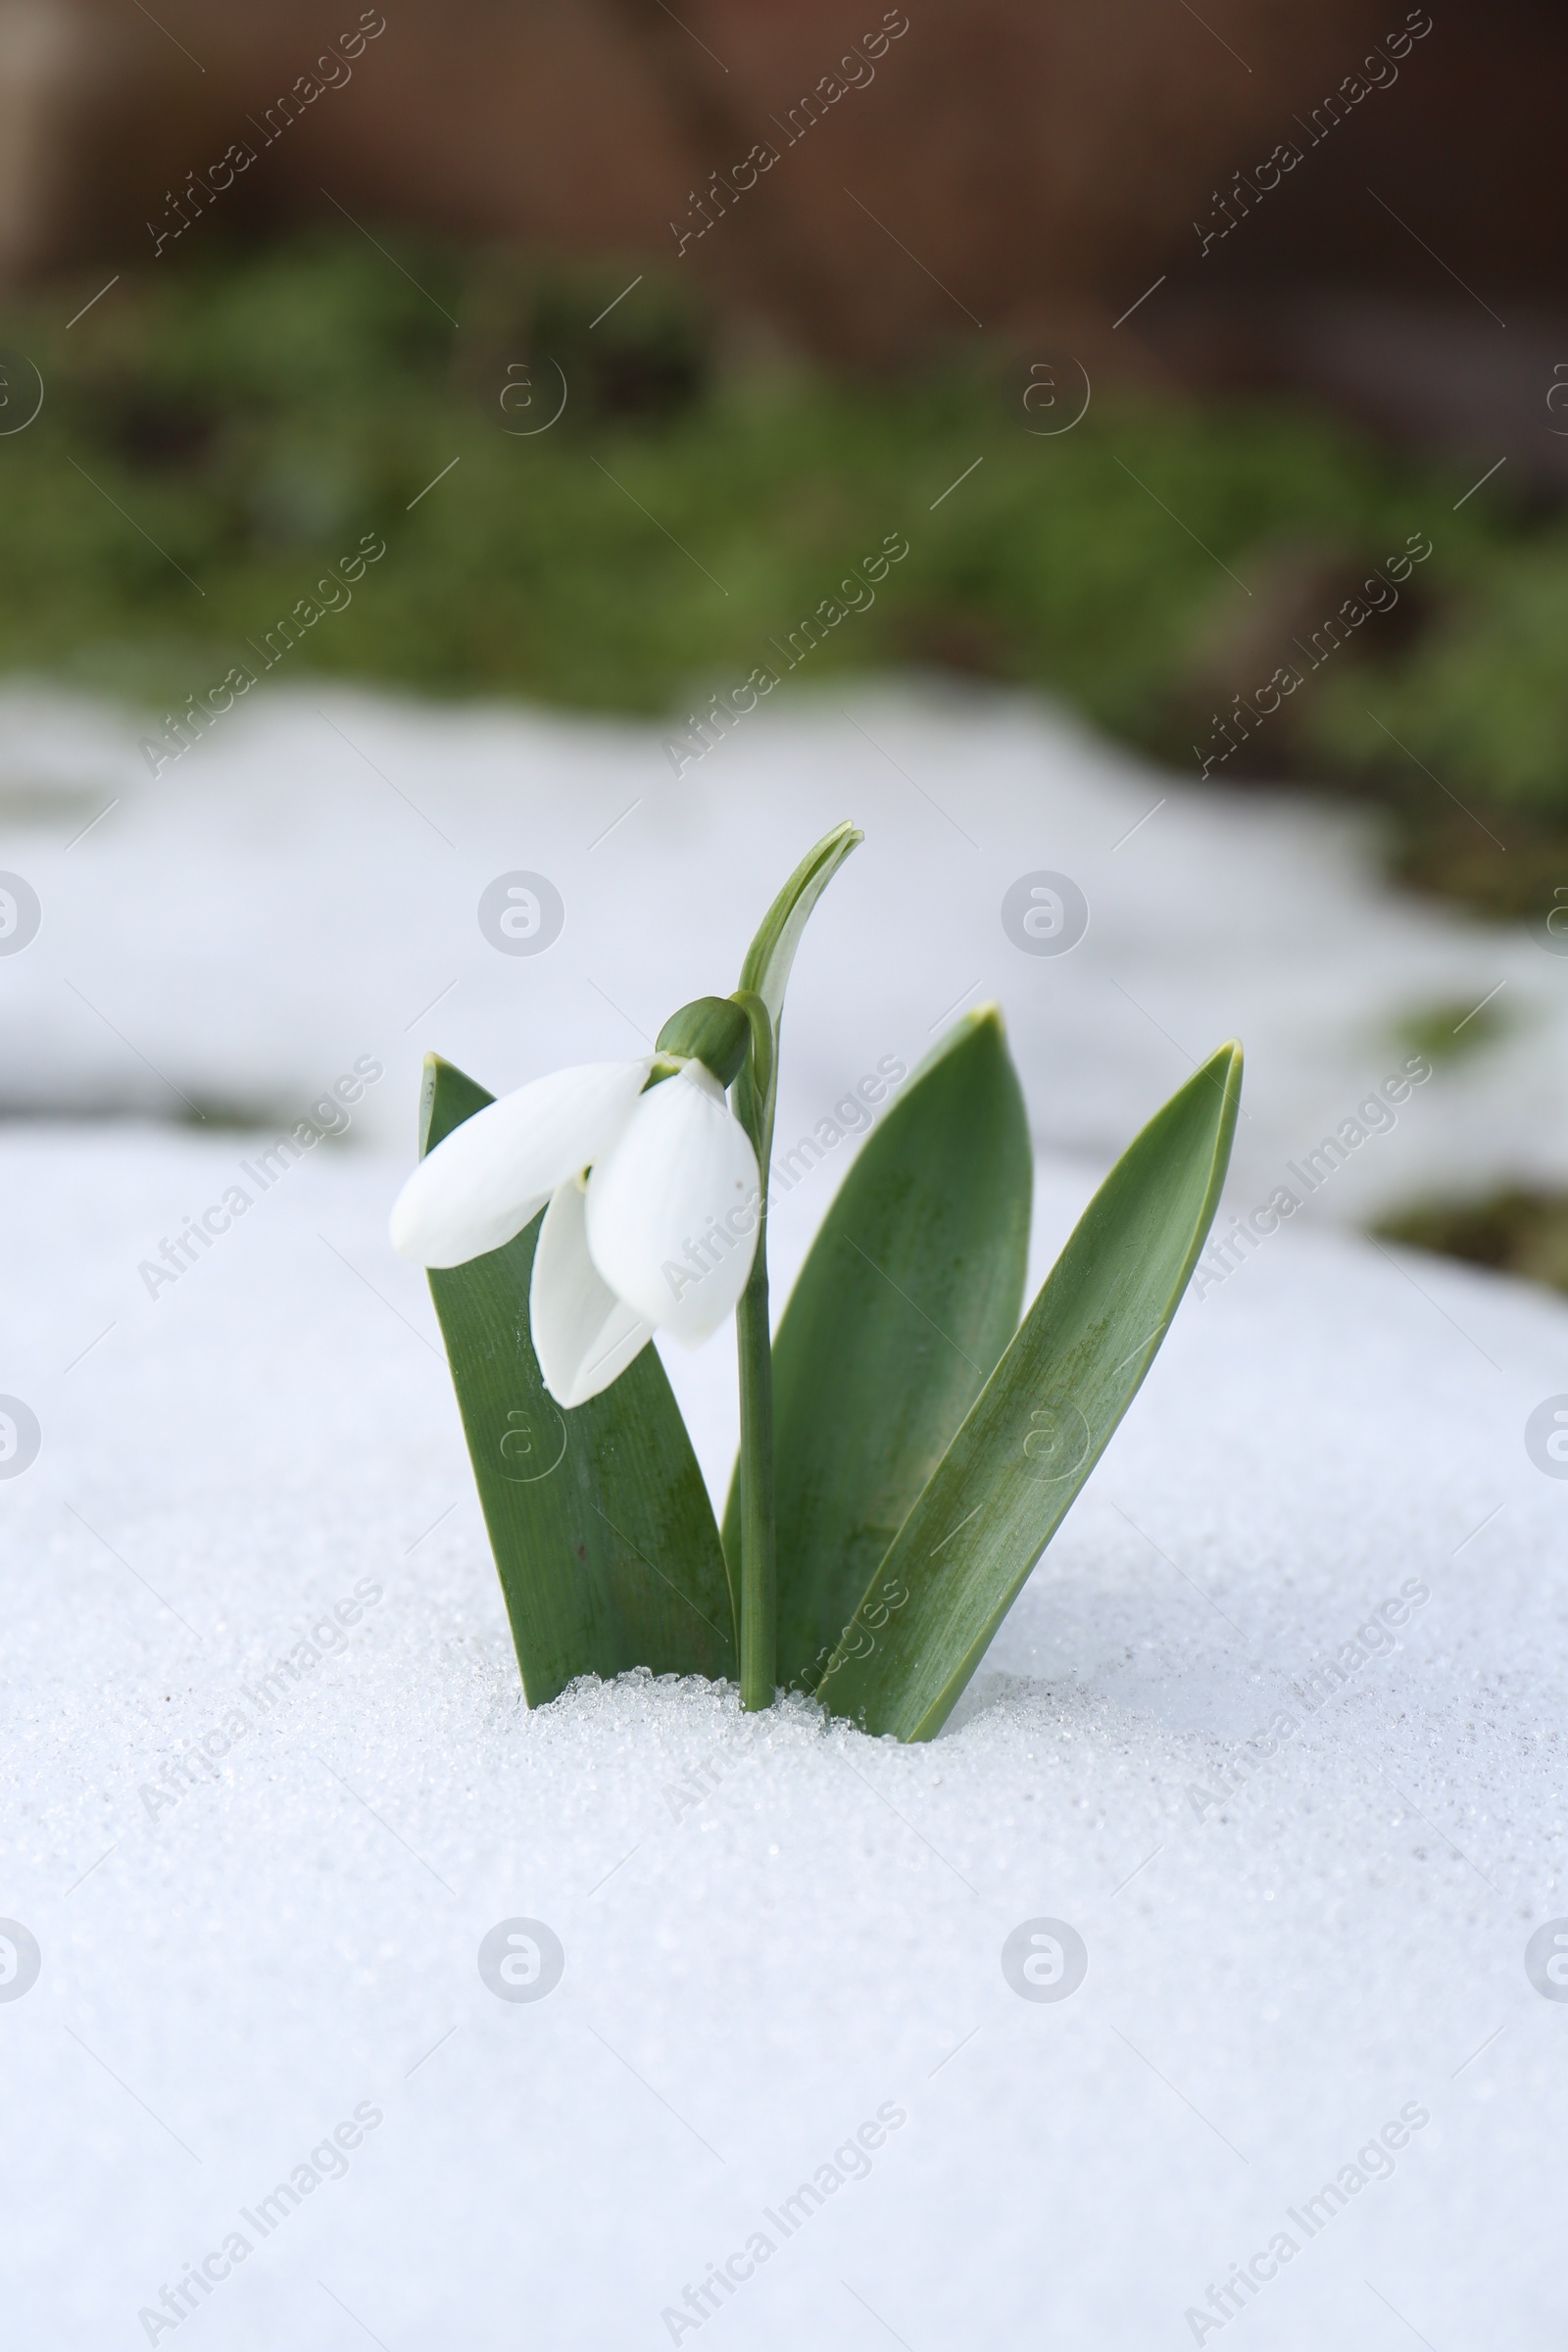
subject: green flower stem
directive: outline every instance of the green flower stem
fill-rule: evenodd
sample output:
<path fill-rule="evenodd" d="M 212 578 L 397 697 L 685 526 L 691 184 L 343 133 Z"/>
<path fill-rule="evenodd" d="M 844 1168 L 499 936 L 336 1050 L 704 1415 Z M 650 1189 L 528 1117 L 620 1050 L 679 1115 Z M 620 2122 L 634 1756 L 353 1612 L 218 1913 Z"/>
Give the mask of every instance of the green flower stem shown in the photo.
<path fill-rule="evenodd" d="M 750 1026 L 750 1049 L 734 1084 L 734 1110 L 753 1144 L 759 1166 L 758 1239 L 751 1272 L 737 1308 L 740 1431 L 741 1551 L 739 1581 L 739 1638 L 742 1707 L 748 1712 L 771 1705 L 776 1690 L 777 1608 L 773 1387 L 766 1249 L 767 1195 L 777 1040 L 773 1020 L 760 995 L 742 988 L 731 1000 L 744 1013 Z"/>
<path fill-rule="evenodd" d="M 757 1711 L 772 1704 L 776 1687 L 777 1608 L 772 1376 L 764 1203 L 752 1271 L 737 1309 L 740 1406 L 741 1538 L 740 1610 L 741 1702 L 745 1711 Z"/>

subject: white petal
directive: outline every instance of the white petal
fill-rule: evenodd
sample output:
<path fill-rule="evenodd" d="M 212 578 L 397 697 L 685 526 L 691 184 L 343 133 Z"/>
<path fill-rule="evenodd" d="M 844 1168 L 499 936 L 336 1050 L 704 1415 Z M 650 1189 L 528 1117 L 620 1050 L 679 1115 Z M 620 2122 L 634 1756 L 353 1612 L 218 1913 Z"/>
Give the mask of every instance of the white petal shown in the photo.
<path fill-rule="evenodd" d="M 756 1153 L 713 1077 L 692 1063 L 643 1095 L 612 1150 L 596 1162 L 587 1189 L 587 1237 L 594 1263 L 614 1292 L 652 1324 L 692 1345 L 710 1334 L 732 1308 L 745 1286 L 756 1248 L 760 1193 Z"/>
<path fill-rule="evenodd" d="M 588 1165 L 608 1150 L 633 1110 L 652 1062 L 648 1060 L 577 1065 L 545 1076 L 496 1101 L 458 1127 L 423 1158 L 401 1192 L 391 1214 L 391 1236 L 396 1250 L 427 1266 L 449 1267 L 496 1250 L 519 1233 L 566 1177 Z"/>
<path fill-rule="evenodd" d="M 574 1175 L 554 1192 L 542 1223 L 533 1265 L 530 1296 L 531 1334 L 547 1389 L 562 1406 L 576 1407 L 612 1384 L 652 1338 L 653 1326 L 624 1304 L 601 1278 L 588 1251 L 585 1223 L 585 1195 Z"/>

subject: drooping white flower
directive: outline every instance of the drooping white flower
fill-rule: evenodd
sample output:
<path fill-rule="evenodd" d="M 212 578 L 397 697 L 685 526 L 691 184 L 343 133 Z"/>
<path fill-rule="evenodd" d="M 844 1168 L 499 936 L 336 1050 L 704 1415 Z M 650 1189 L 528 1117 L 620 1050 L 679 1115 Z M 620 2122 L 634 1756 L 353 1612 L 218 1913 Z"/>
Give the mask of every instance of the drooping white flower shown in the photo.
<path fill-rule="evenodd" d="M 652 1059 L 581 1065 L 552 1073 L 495 1101 L 453 1131 L 423 1158 L 402 1190 L 392 1211 L 391 1236 L 397 1250 L 430 1267 L 450 1267 L 502 1247 L 531 1221 L 565 1177 L 596 1160 L 625 1125 L 652 1068 Z"/>
<path fill-rule="evenodd" d="M 651 1339 L 654 1326 L 617 1296 L 603 1279 L 589 1250 L 586 1224 L 586 1183 L 574 1174 L 554 1192 L 541 1226 L 530 1287 L 530 1331 L 547 1389 L 563 1406 L 574 1407 L 609 1386 Z"/>
<path fill-rule="evenodd" d="M 746 1283 L 757 1247 L 759 1168 L 750 1138 L 729 1109 L 717 1079 L 700 1061 L 690 1060 L 671 1078 L 644 1093 L 616 1141 L 594 1167 L 585 1195 L 588 1250 L 605 1281 L 652 1323 L 692 1346 L 707 1338 L 733 1308 Z"/>
<path fill-rule="evenodd" d="M 499 1100 L 460 1125 L 420 1162 L 393 1207 L 392 1239 L 401 1252 L 429 1266 L 448 1267 L 501 1248 L 548 1204 L 535 1254 L 530 1293 L 532 1337 L 547 1388 L 562 1405 L 576 1406 L 610 1385 L 660 1327 L 691 1346 L 709 1336 L 732 1309 L 744 1289 L 756 1250 L 760 1197 L 756 1154 L 717 1079 L 700 1060 L 686 1059 L 651 1087 L 652 1057 L 632 1062 L 584 1065 L 555 1073 Z"/>

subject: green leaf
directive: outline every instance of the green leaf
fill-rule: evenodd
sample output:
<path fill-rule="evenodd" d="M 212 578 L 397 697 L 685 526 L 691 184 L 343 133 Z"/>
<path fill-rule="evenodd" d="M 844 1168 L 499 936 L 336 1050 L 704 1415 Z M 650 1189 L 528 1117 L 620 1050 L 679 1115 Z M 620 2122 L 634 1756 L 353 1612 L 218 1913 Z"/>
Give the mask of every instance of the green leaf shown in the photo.
<path fill-rule="evenodd" d="M 527 1297 L 542 1215 L 502 1249 L 454 1268 L 430 1271 L 429 1280 L 529 1705 L 539 1706 L 586 1672 L 609 1678 L 639 1663 L 662 1672 L 734 1679 L 737 1669 L 734 1610 L 712 1511 L 690 1441 L 658 1353 L 647 1346 L 612 1387 L 573 1411 L 561 1409 L 546 1392 L 530 1338 Z M 420 1127 L 421 1155 L 493 1099 L 471 1079 L 432 1054 L 426 1061 Z"/>
<path fill-rule="evenodd" d="M 778 1678 L 811 1689 L 896 1533 L 1016 1329 L 1023 1295 L 1032 1196 L 1032 1155 L 1025 1108 L 997 1009 L 986 1006 L 957 1025 L 884 1113 L 830 1207 L 791 1297 L 773 1349 L 779 1612 Z M 732 1552 L 739 1534 L 738 1477 L 725 1518 L 725 1549 Z"/>
<path fill-rule="evenodd" d="M 776 1026 L 779 1019 L 793 960 L 810 913 L 839 867 L 865 836 L 847 820 L 832 829 L 808 854 L 783 886 L 759 928 L 744 962 L 739 986 L 761 996 Z"/>
<path fill-rule="evenodd" d="M 755 1087 L 750 1068 L 743 1072 L 737 1087 L 736 1109 L 758 1148 L 760 1162 L 765 1172 L 770 1152 L 778 1066 L 778 1036 L 784 999 L 795 955 L 810 915 L 832 877 L 865 836 L 846 820 L 827 833 L 798 865 L 765 914 L 744 960 L 738 991 L 760 997 L 771 1026 L 771 1050 L 763 1069 L 761 1054 L 756 1055 L 760 1082 Z"/>
<path fill-rule="evenodd" d="M 1102 1454 L 1162 1341 L 1208 1232 L 1228 1162 L 1239 1103 L 1241 1048 L 1227 1044 L 1209 1059 L 1135 1139 L 1090 1203 L 1018 1332 L 873 1575 L 817 1690 L 826 1707 L 873 1733 L 925 1740 L 941 1728 L 1036 1561 Z"/>

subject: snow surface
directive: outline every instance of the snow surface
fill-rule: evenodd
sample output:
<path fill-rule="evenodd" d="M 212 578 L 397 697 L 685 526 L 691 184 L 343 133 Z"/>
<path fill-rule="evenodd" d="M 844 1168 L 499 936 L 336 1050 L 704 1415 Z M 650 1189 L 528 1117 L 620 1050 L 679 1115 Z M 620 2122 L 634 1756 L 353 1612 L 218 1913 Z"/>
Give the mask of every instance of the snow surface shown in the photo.
<path fill-rule="evenodd" d="M 43 904 L 42 929 L 24 954 L 0 959 L 0 1105 L 183 1115 L 228 1107 L 290 1124 L 360 1055 L 379 1057 L 389 1073 L 356 1110 L 359 1131 L 407 1150 L 419 1056 L 435 1047 L 498 1091 L 566 1061 L 636 1052 L 682 1001 L 730 988 L 760 912 L 808 845 L 846 815 L 868 835 L 815 916 L 791 1001 L 779 1140 L 808 1134 L 881 1056 L 917 1060 L 961 1007 L 992 995 L 1004 1004 L 1040 1141 L 1104 1165 L 1196 1061 L 1233 1033 L 1246 1039 L 1250 1076 L 1234 1167 L 1245 1204 L 1262 1198 L 1406 1055 L 1393 1033 L 1403 1016 L 1445 1004 L 1509 1024 L 1496 1045 L 1452 1066 L 1338 1174 L 1313 1210 L 1348 1222 L 1438 1178 L 1450 1185 L 1523 1173 L 1568 1182 L 1568 956 L 1544 954 L 1529 935 L 1392 896 L 1377 880 L 1363 830 L 1318 805 L 1185 785 L 1021 697 L 884 689 L 760 711 L 677 780 L 656 730 L 497 708 L 449 710 L 326 687 L 244 704 L 154 783 L 128 716 L 39 690 L 0 691 L 0 867 L 25 876 Z M 1088 936 L 1060 957 L 1022 954 L 1002 928 L 1001 901 L 1017 877 L 1065 871 L 1088 898 Z M 543 955 L 501 955 L 480 932 L 477 905 L 496 876 L 541 872 L 562 896 L 565 927 Z"/>
<path fill-rule="evenodd" d="M 1534 1055 L 1440 1074 L 1342 1175 L 1346 1201 L 1378 1152 L 1404 1184 L 1456 1154 L 1558 1152 L 1562 1116 L 1542 1053 L 1565 971 L 1530 945 L 1392 903 L 1314 812 L 1185 795 L 1022 706 L 928 705 L 858 700 L 858 720 L 985 846 L 975 852 L 831 711 L 783 713 L 674 787 L 652 736 L 509 713 L 453 717 L 337 696 L 321 707 L 463 846 L 451 852 L 282 704 L 235 721 L 226 766 L 143 788 L 70 851 L 56 815 L 0 843 L 44 899 L 45 929 L 0 970 L 6 1093 L 85 1110 L 138 1102 L 135 1055 L 70 1001 L 69 980 L 178 1086 L 292 1115 L 362 1053 L 386 1061 L 349 1143 L 314 1150 L 173 1286 L 149 1298 L 136 1265 L 232 1182 L 256 1136 L 87 1118 L 0 1129 L 0 1387 L 38 1414 L 40 1456 L 0 1488 L 6 1611 L 0 1905 L 42 1948 L 38 1983 L 0 2008 L 5 2317 L 16 2339 L 74 2350 L 148 2342 L 142 2311 L 238 2229 L 250 2255 L 159 2340 L 233 2352 L 489 2352 L 521 2344 L 872 2348 L 1190 2345 L 1210 2288 L 1287 2230 L 1300 2250 L 1226 2326 L 1265 2352 L 1403 2344 L 1554 2352 L 1563 2339 L 1561 2119 L 1568 2011 L 1531 1986 L 1526 1939 L 1564 1913 L 1565 1482 L 1533 1466 L 1523 1424 L 1568 1383 L 1568 1308 L 1544 1295 L 1298 1222 L 1180 1315 L 1147 1385 L 941 1739 L 904 1750 L 792 1707 L 742 1719 L 729 1692 L 634 1678 L 526 1712 L 423 1285 L 386 1247 L 420 1050 L 437 1044 L 494 1085 L 606 1051 L 732 971 L 765 891 L 822 825 L 853 812 L 871 836 L 825 902 L 791 997 L 783 1133 L 803 1132 L 882 1053 L 912 1058 L 966 982 L 1002 996 L 1042 1137 L 1037 1280 L 1111 1152 L 1209 1045 L 1239 1027 L 1252 1049 L 1239 1205 L 1389 1066 L 1389 1007 L 1508 978 L 1539 993 Z M 1002 890 L 1034 866 L 1075 873 L 1094 916 L 1071 956 L 1026 960 L 996 921 Z M 514 865 L 557 878 L 568 923 L 548 956 L 501 957 L 473 923 L 478 889 Z M 565 1955 L 548 1998 L 503 2002 L 480 1980 L 481 1938 L 512 1918 L 546 1922 Z M 725 1338 L 668 1362 L 714 1485 L 733 1447 L 732 1357 Z M 1089 1974 L 1061 2002 L 1021 1999 L 1002 1971 L 1004 1938 L 1039 1918 L 1077 1929 Z M 39 796 L 123 757 L 122 723 L 59 705 L 37 718 Z M 382 1594 L 298 1687 L 259 1703 L 261 1677 L 364 1582 Z M 1294 1693 L 1410 1581 L 1431 1596 L 1312 1710 Z M 1293 2218 L 1406 2110 L 1430 2118 L 1311 2237 Z M 853 1145 L 785 1198 L 773 1237 L 781 1295 Z M 247 2215 L 348 2122 L 360 2144 L 264 2236 Z M 662 2317 L 760 2230 L 774 2251 L 696 2330 Z M 231 1747 L 173 1806 L 140 1793 L 227 1724 Z M 786 2233 L 769 2216 L 829 2167 L 847 2177 Z M 646 785 L 650 827 L 581 847 Z M 1267 1759 L 1248 1740 L 1286 1711 L 1298 1723 Z M 1107 846 L 1165 791 L 1169 805 L 1118 852 Z"/>

